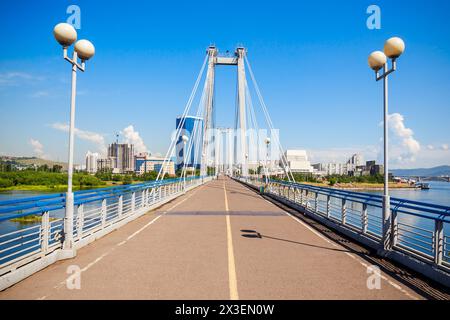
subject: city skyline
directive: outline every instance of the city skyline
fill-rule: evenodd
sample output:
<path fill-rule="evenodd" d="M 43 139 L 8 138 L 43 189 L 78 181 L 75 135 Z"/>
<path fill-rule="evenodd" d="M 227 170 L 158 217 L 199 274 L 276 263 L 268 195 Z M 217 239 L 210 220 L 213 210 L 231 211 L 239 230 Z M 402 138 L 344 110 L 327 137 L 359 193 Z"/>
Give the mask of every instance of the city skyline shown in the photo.
<path fill-rule="evenodd" d="M 213 30 L 202 30 L 202 24 L 208 19 L 198 5 L 189 5 L 198 11 L 187 18 L 163 4 L 142 4 L 125 8 L 117 4 L 103 5 L 80 1 L 82 27 L 79 31 L 80 38 L 91 38 L 97 49 L 96 57 L 88 63 L 86 73 L 79 75 L 76 128 L 75 162 L 83 163 L 86 151 L 104 152 L 107 145 L 115 140 L 115 133 L 121 131 L 121 142 L 133 143 L 137 151 L 149 151 L 154 154 L 165 154 L 169 143 L 174 120 L 185 104 L 208 45 L 213 41 L 221 51 L 233 51 L 238 43 L 244 44 L 274 121 L 285 149 L 306 149 L 312 162 L 342 162 L 355 153 L 362 153 L 366 159 L 381 159 L 381 85 L 374 82 L 373 74 L 367 66 L 367 55 L 373 50 L 381 49 L 385 39 L 396 34 L 406 40 L 406 50 L 391 81 L 391 168 L 430 167 L 449 163 L 450 130 L 445 126 L 450 114 L 449 107 L 450 37 L 444 22 L 450 5 L 443 1 L 432 7 L 422 2 L 411 8 L 382 1 L 377 2 L 381 9 L 381 30 L 369 30 L 366 26 L 366 9 L 372 3 L 351 1 L 338 5 L 327 1 L 322 12 L 320 5 L 284 3 L 275 8 L 260 8 L 247 17 L 248 25 L 241 30 L 232 24 L 233 12 L 216 15 L 217 25 Z M 0 22 L 3 35 L 10 43 L 4 50 L 0 62 L 0 94 L 2 113 L 10 120 L 2 123 L 0 149 L 2 155 L 43 157 L 64 162 L 67 158 L 67 143 L 70 69 L 61 60 L 60 49 L 53 40 L 52 25 L 67 19 L 66 9 L 69 3 L 53 4 L 45 1 L 41 4 L 4 4 L 5 19 Z M 217 111 L 218 125 L 231 126 L 233 115 L 235 78 L 231 72 L 217 69 Z M 122 23 L 108 23 L 94 13 L 107 10 L 108 19 Z M 13 27 L 21 19 L 27 22 L 26 26 Z M 28 43 L 19 42 L 27 33 Z M 313 11 L 314 19 L 308 16 Z"/>

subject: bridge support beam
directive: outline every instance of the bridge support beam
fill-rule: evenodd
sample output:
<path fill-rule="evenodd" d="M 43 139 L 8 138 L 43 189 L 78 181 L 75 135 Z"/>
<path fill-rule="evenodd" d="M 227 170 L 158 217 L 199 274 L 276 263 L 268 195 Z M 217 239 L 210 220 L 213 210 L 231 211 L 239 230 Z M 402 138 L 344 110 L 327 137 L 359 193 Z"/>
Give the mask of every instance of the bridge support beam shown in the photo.
<path fill-rule="evenodd" d="M 246 86 L 245 67 L 244 65 L 245 49 L 243 48 L 237 48 L 236 53 L 238 60 L 238 92 L 239 114 L 239 125 L 241 160 L 242 165 L 241 174 L 242 177 L 248 177 L 248 155 L 246 143 L 246 102 L 245 98 Z"/>
<path fill-rule="evenodd" d="M 201 166 L 201 176 L 205 176 L 207 174 L 208 158 L 210 143 L 209 139 L 211 132 L 213 103 L 214 103 L 214 91 L 215 71 L 215 67 L 217 55 L 217 50 L 214 46 L 210 46 L 207 51 L 208 55 L 208 66 L 206 80 L 206 98 L 204 118 L 203 139 L 202 143 Z"/>

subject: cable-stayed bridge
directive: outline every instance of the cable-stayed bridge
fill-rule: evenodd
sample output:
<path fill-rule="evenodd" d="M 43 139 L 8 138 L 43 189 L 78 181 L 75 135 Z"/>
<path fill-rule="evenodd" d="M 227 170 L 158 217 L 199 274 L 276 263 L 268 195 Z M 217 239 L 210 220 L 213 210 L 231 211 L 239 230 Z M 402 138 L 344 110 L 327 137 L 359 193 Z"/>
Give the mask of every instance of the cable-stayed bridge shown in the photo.
<path fill-rule="evenodd" d="M 75 192 L 72 222 L 65 224 L 66 194 L 55 194 L 0 202 L 0 295 L 0 299 L 339 299 L 449 299 L 448 288 L 450 284 L 450 207 L 392 198 L 389 225 L 383 224 L 381 196 L 296 183 L 244 48 L 238 47 L 233 56 L 221 55 L 213 45 L 208 49 L 199 73 L 165 157 L 167 162 L 176 153 L 182 156 L 179 178 L 167 178 L 162 164 L 157 180 L 139 184 Z M 237 84 L 234 128 L 223 130 L 215 117 L 215 67 L 229 66 L 237 68 Z M 12 218 L 40 215 L 39 221 L 15 230 L 8 228 Z M 189 114 L 200 119 L 186 137 L 184 122 Z M 72 230 L 65 230 L 66 225 L 73 225 Z"/>

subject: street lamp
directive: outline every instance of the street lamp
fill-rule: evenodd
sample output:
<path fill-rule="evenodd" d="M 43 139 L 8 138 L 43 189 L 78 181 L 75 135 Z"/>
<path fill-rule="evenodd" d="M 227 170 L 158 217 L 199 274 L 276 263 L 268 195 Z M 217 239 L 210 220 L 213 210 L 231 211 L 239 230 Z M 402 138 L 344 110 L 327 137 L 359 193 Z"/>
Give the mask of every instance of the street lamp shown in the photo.
<path fill-rule="evenodd" d="M 394 232 L 392 225 L 394 223 L 391 219 L 389 189 L 388 182 L 389 182 L 388 159 L 388 75 L 396 70 L 396 60 L 404 52 L 405 46 L 403 40 L 397 37 L 392 37 L 385 42 L 384 48 L 384 52 L 378 51 L 373 52 L 369 55 L 368 62 L 371 69 L 375 71 L 375 75 L 376 81 L 383 80 L 384 112 L 383 124 L 384 128 L 384 181 L 383 204 L 383 222 L 382 226 L 383 240 L 383 249 L 388 250 L 393 246 Z M 391 67 L 389 70 L 387 58 L 391 59 Z M 380 71 L 383 67 L 383 72 L 380 76 Z"/>
<path fill-rule="evenodd" d="M 266 150 L 266 159 L 265 163 L 266 161 L 265 169 L 266 173 L 265 176 L 266 184 L 268 184 L 268 159 L 269 145 L 271 141 L 269 137 L 267 137 L 265 138 Z"/>
<path fill-rule="evenodd" d="M 183 146 L 183 167 L 185 168 L 184 171 L 184 175 L 182 169 L 182 174 L 184 181 L 184 187 L 186 190 L 186 145 L 189 140 L 189 137 L 185 135 L 182 136 Z"/>
<path fill-rule="evenodd" d="M 54 28 L 53 32 L 55 38 L 63 48 L 63 56 L 65 60 L 71 63 L 72 67 L 71 101 L 70 110 L 69 143 L 68 178 L 68 187 L 66 195 L 66 204 L 64 224 L 64 240 L 63 249 L 72 250 L 73 248 L 73 223 L 74 197 L 72 189 L 73 167 L 74 139 L 75 106 L 76 90 L 76 74 L 77 68 L 83 72 L 85 71 L 85 61 L 93 57 L 95 53 L 95 49 L 92 43 L 87 40 L 80 40 L 75 43 L 72 59 L 68 57 L 68 49 L 77 39 L 77 33 L 73 26 L 67 23 L 59 23 Z M 78 58 L 79 58 L 82 64 L 78 63 Z"/>

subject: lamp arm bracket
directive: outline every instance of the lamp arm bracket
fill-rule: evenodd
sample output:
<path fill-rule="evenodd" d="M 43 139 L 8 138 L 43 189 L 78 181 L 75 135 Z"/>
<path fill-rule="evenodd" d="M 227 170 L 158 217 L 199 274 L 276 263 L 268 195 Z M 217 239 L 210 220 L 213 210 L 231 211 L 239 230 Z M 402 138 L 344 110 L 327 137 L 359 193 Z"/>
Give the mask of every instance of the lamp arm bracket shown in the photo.
<path fill-rule="evenodd" d="M 81 64 L 80 65 L 77 61 L 77 54 L 75 51 L 73 54 L 73 59 L 69 58 L 67 51 L 67 47 L 63 47 L 63 53 L 64 59 L 72 64 L 72 65 L 78 67 L 76 68 L 83 72 L 85 71 L 85 60 L 81 60 Z"/>

